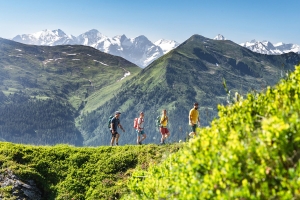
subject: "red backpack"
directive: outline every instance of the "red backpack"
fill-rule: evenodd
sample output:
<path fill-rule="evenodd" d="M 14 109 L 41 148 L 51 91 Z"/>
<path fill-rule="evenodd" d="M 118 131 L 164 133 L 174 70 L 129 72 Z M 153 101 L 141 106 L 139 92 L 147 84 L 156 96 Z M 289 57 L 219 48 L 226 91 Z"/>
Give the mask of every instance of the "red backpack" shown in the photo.
<path fill-rule="evenodd" d="M 138 118 L 135 118 L 134 121 L 133 127 L 136 129 L 138 128 Z"/>

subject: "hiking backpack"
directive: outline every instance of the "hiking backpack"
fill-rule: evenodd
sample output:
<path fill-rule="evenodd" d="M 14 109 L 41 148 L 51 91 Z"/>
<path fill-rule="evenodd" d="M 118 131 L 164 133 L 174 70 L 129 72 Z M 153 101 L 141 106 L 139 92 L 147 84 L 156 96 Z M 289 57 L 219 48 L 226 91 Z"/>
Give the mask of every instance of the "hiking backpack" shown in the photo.
<path fill-rule="evenodd" d="M 111 121 L 114 116 L 110 116 L 108 122 L 108 128 L 111 128 Z"/>
<path fill-rule="evenodd" d="M 138 118 L 135 118 L 134 121 L 133 127 L 136 129 L 138 128 Z"/>
<path fill-rule="evenodd" d="M 155 127 L 159 129 L 161 125 L 161 121 L 160 123 L 161 117 L 159 116 L 158 115 L 155 121 Z"/>

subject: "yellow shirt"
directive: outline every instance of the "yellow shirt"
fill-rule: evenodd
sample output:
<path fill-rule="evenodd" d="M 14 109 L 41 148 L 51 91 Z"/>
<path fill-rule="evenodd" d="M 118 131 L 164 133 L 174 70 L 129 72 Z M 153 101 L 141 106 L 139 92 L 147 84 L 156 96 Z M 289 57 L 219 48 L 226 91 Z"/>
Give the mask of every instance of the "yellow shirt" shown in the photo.
<path fill-rule="evenodd" d="M 194 108 L 190 110 L 189 117 L 189 121 L 191 118 L 191 122 L 194 124 L 197 124 L 199 115 L 199 111 Z"/>
<path fill-rule="evenodd" d="M 167 116 L 162 115 L 161 118 L 161 120 L 160 121 L 162 126 L 166 127 L 168 122 L 168 119 L 164 120 L 165 118 L 166 117 L 167 119 Z"/>

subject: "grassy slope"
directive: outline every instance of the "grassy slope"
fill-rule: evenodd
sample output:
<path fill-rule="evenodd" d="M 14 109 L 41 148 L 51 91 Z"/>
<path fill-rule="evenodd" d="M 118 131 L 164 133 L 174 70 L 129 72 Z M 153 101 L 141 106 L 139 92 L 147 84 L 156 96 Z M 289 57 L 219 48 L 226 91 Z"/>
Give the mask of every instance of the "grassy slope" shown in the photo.
<path fill-rule="evenodd" d="M 67 123 L 77 121 L 76 125 L 79 125 L 81 114 L 91 112 L 111 99 L 124 82 L 130 79 L 142 69 L 120 57 L 110 55 L 99 51 L 93 48 L 79 45 L 66 45 L 50 47 L 42 46 L 26 45 L 3 39 L 0 38 L 0 89 L 7 98 L 1 98 L 0 112 L 5 119 L 5 108 L 1 108 L 5 105 L 19 106 L 23 101 L 17 102 L 11 98 L 15 94 L 20 94 L 41 100 L 51 99 L 64 105 L 70 106 L 74 107 L 71 118 Z M 1 120 L 0 124 L 1 132 L 4 140 L 11 141 L 11 137 L 6 137 L 6 135 L 13 135 L 16 131 L 6 126 L 7 122 Z M 27 115 L 27 113 L 18 113 L 16 108 L 14 115 L 15 121 L 22 121 L 30 126 L 32 117 Z M 120 81 L 126 72 L 130 72 L 131 75 Z M 43 138 L 43 144 L 53 144 L 47 139 Z M 26 143 L 30 143 L 30 136 L 25 139 L 20 139 Z M 60 116 L 53 115 L 52 118 L 55 122 Z M 37 127 L 28 127 L 29 130 L 35 131 Z M 43 118 L 39 118 L 40 123 L 44 123 Z M 80 116 L 77 120 L 73 116 Z M 41 104 L 37 101 L 36 104 Z"/>
<path fill-rule="evenodd" d="M 122 142 L 133 144 L 135 135 L 132 126 L 132 121 L 137 116 L 140 111 L 144 111 L 146 121 L 145 128 L 146 132 L 149 136 L 145 142 L 158 142 L 157 137 L 157 132 L 154 126 L 154 120 L 161 112 L 161 108 L 167 108 L 170 119 L 169 127 L 172 135 L 171 140 L 176 140 L 183 139 L 189 130 L 187 118 L 189 110 L 194 101 L 199 101 L 200 105 L 201 121 L 203 126 L 208 126 L 212 119 L 217 117 L 217 104 L 226 104 L 227 95 L 223 87 L 222 82 L 223 78 L 226 79 L 228 87 L 232 93 L 238 91 L 243 94 L 252 90 L 260 90 L 264 88 L 268 85 L 274 85 L 281 77 L 281 71 L 284 75 L 285 70 L 293 70 L 296 63 L 300 60 L 300 56 L 292 53 L 279 56 L 270 56 L 254 53 L 230 41 L 217 41 L 195 35 L 174 50 L 156 60 L 144 69 L 133 78 L 124 84 L 111 101 L 104 104 L 91 114 L 82 118 L 83 125 L 82 130 L 89 133 L 89 139 L 85 141 L 87 145 L 108 144 L 109 136 L 106 126 L 108 116 L 118 109 L 122 110 L 121 122 L 127 132 L 122 135 Z M 91 125 L 95 120 L 98 124 Z"/>
<path fill-rule="evenodd" d="M 161 162 L 171 154 L 178 151 L 181 145 L 177 144 L 161 146 L 154 145 L 109 147 L 83 148 L 69 146 L 65 145 L 49 146 L 38 146 L 22 145 L 2 142 L 0 145 L 0 155 L 1 173 L 10 168 L 14 173 L 18 175 L 26 182 L 26 180 L 34 180 L 43 192 L 43 198 L 48 200 L 55 199 L 112 199 L 117 199 L 129 191 L 127 187 L 127 180 L 135 169 L 147 169 L 150 163 L 154 164 Z"/>
<path fill-rule="evenodd" d="M 124 199 L 300 199 L 300 186 L 300 169 L 300 98 L 300 65 L 295 71 L 273 88 L 269 87 L 264 93 L 249 94 L 245 100 L 236 103 L 231 106 L 219 106 L 219 113 L 220 118 L 212 122 L 211 127 L 204 128 L 199 131 L 199 136 L 178 152 L 158 166 L 153 165 L 146 171 L 136 172 L 130 182 L 130 189 L 135 192 Z M 141 181 L 137 176 L 147 176 Z"/>
<path fill-rule="evenodd" d="M 39 98 L 53 98 L 60 96 L 67 99 L 73 105 L 75 109 L 78 109 L 82 101 L 88 101 L 87 97 L 92 94 L 102 89 L 103 87 L 117 83 L 117 80 L 121 79 L 126 71 L 129 71 L 131 74 L 127 79 L 140 71 L 140 68 L 120 57 L 110 55 L 99 51 L 90 47 L 74 45 L 57 46 L 51 47 L 26 45 L 5 40 L 0 40 L 1 47 L 0 56 L 1 60 L 0 64 L 0 68 L 2 76 L 1 78 L 2 84 L 0 88 L 5 94 L 13 93 L 20 90 L 32 96 L 36 96 Z M 91 80 L 93 87 L 91 87 L 89 80 Z"/>

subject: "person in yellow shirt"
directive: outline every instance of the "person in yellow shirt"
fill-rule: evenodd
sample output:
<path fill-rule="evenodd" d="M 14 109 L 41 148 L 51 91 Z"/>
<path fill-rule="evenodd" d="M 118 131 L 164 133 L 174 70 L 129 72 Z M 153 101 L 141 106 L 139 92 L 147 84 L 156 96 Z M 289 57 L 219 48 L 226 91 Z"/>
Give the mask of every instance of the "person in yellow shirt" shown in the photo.
<path fill-rule="evenodd" d="M 168 120 L 167 111 L 164 109 L 162 112 L 162 114 L 160 122 L 161 126 L 160 127 L 160 132 L 162 137 L 161 138 L 161 144 L 165 144 L 165 139 L 170 136 L 170 133 L 168 129 L 167 130 L 167 126 Z"/>
<path fill-rule="evenodd" d="M 189 124 L 191 127 L 191 133 L 190 131 L 189 136 L 191 136 L 191 137 L 196 135 L 196 129 L 199 125 L 200 128 L 200 121 L 198 108 L 198 104 L 196 101 L 194 104 L 194 107 L 190 110 L 189 115 Z"/>

